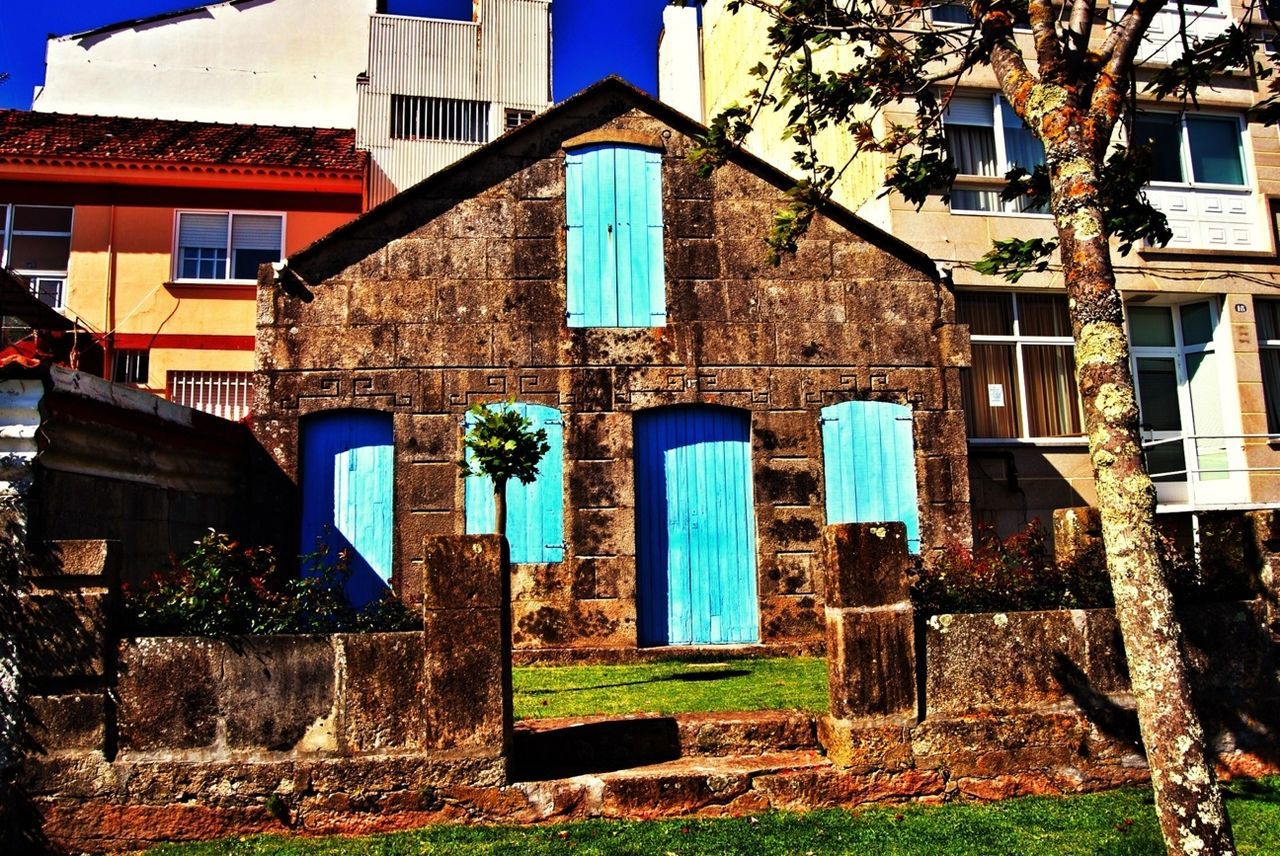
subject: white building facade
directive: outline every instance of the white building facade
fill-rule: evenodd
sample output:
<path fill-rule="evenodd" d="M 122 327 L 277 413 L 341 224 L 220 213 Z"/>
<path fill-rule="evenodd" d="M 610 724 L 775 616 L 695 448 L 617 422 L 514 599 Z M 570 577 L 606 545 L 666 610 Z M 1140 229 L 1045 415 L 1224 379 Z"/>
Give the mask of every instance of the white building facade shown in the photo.
<path fill-rule="evenodd" d="M 369 202 L 375 204 L 431 174 L 551 105 L 551 4 L 546 0 L 475 0 L 472 21 L 452 21 L 384 14 L 385 0 L 230 0 L 193 9 L 123 22 L 48 40 L 46 83 L 35 92 L 34 111 L 239 124 L 357 129 L 357 147 L 371 152 Z"/>

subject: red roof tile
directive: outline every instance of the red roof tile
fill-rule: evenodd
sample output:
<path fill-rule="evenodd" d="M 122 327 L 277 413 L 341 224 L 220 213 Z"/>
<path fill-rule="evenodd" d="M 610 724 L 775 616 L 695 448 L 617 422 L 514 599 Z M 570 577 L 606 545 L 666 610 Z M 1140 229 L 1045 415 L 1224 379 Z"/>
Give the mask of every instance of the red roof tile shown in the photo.
<path fill-rule="evenodd" d="M 355 150 L 353 130 L 221 124 L 167 120 L 88 116 L 0 109 L 0 157 L 52 156 L 129 161 L 152 161 L 359 171 L 364 165 L 365 153 Z"/>

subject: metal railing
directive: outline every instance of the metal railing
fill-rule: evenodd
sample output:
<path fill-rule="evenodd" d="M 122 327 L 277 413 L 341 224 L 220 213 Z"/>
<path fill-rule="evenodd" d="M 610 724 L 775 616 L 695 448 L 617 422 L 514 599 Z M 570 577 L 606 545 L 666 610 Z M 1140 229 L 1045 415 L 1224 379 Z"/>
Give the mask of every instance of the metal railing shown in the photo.
<path fill-rule="evenodd" d="M 1246 448 L 1264 446 L 1271 442 L 1280 442 L 1280 437 L 1269 434 L 1181 434 L 1166 438 L 1145 440 L 1141 443 L 1144 454 L 1150 461 L 1150 450 L 1175 444 L 1181 447 L 1184 465 L 1181 469 L 1149 470 L 1149 476 L 1158 484 L 1186 484 L 1187 494 L 1185 504 L 1193 509 L 1205 505 L 1220 507 L 1264 505 L 1280 504 L 1280 494 L 1268 502 L 1261 503 L 1248 500 L 1248 485 L 1240 485 L 1245 495 L 1236 499 L 1204 496 L 1211 487 L 1229 487 L 1233 476 L 1267 473 L 1280 473 L 1280 466 L 1255 466 L 1248 463 L 1245 456 Z"/>
<path fill-rule="evenodd" d="M 253 374 L 249 372 L 221 372 L 169 371 L 168 376 L 168 397 L 172 402 L 233 421 L 238 421 L 248 415 L 252 401 L 252 384 Z"/>

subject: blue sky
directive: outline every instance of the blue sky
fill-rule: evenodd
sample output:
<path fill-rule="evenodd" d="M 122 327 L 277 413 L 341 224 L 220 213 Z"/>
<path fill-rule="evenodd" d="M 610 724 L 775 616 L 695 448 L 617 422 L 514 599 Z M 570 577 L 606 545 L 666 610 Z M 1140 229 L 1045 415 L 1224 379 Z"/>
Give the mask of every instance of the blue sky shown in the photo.
<path fill-rule="evenodd" d="M 554 94 L 559 101 L 606 75 L 617 74 L 656 95 L 656 47 L 664 0 L 553 0 Z M 0 0 L 0 72 L 8 72 L 11 78 L 0 85 L 0 107 L 30 108 L 33 87 L 42 82 L 45 38 L 50 34 L 63 35 L 114 22 L 202 5 L 200 0 Z M 390 13 L 470 19 L 471 0 L 388 0 Z"/>

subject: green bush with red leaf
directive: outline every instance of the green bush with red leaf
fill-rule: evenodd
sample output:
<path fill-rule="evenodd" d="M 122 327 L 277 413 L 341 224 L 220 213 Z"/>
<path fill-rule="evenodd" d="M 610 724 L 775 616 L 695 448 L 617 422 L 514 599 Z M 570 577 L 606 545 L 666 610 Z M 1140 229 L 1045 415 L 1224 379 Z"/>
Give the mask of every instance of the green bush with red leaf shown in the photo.
<path fill-rule="evenodd" d="M 369 632 L 419 629 L 422 621 L 390 593 L 358 610 L 345 598 L 344 585 L 350 572 L 344 554 L 330 558 L 321 551 L 303 557 L 304 575 L 298 576 L 283 572 L 271 547 L 243 546 L 226 535 L 212 530 L 187 555 L 140 588 L 126 587 L 123 594 L 123 616 L 128 636 L 188 635 L 218 637 L 296 633 Z"/>

